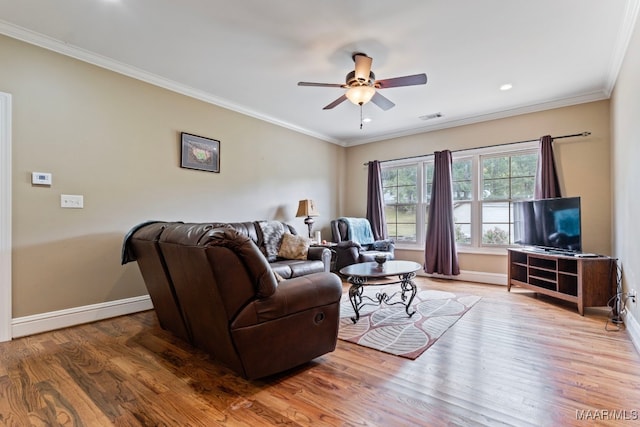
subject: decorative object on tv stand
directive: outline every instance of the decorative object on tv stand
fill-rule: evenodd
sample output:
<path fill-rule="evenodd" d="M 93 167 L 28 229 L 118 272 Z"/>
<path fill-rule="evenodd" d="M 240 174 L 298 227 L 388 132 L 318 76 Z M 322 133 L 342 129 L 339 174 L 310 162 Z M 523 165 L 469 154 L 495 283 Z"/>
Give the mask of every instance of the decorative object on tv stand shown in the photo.
<path fill-rule="evenodd" d="M 200 170 L 218 173 L 220 172 L 220 141 L 182 132 L 181 135 L 181 162 L 180 166 L 183 168 Z"/>
<path fill-rule="evenodd" d="M 314 201 L 310 199 L 305 199 L 299 201 L 298 209 L 295 217 L 306 217 L 304 222 L 308 227 L 308 234 L 309 238 L 312 238 L 312 228 L 314 221 L 313 217 L 319 216 L 319 212 L 318 212 Z"/>

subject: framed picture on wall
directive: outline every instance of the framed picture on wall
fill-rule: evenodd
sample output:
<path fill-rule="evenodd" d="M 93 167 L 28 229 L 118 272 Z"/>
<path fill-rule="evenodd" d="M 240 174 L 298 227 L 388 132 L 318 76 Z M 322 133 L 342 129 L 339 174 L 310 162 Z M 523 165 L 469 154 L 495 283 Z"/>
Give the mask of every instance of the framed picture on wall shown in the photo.
<path fill-rule="evenodd" d="M 189 169 L 193 169 L 219 173 L 220 171 L 220 141 L 191 134 L 183 132 L 181 134 L 181 167 Z"/>

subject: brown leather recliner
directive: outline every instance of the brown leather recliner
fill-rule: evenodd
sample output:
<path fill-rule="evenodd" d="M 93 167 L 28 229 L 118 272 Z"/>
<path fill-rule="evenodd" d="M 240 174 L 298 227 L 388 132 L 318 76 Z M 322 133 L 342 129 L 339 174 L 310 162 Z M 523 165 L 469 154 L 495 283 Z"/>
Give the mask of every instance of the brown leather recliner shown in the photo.
<path fill-rule="evenodd" d="M 357 263 L 368 262 L 374 261 L 377 255 L 383 255 L 390 259 L 394 259 L 395 255 L 395 243 L 390 239 L 376 240 L 372 237 L 370 241 L 364 242 L 359 240 L 356 236 L 350 235 L 348 223 L 349 218 L 342 217 L 330 222 L 332 234 L 332 239 L 337 245 L 333 248 L 338 256 L 333 270 L 338 271 L 343 267 Z M 366 221 L 366 225 L 369 229 L 369 233 L 372 235 L 370 224 L 363 218 L 353 218 L 357 220 Z"/>
<path fill-rule="evenodd" d="M 193 229 L 193 224 L 168 223 L 159 238 L 159 247 L 181 308 L 186 329 L 190 332 L 192 343 L 247 378 L 254 379 L 277 373 L 302 364 L 335 349 L 339 322 L 339 306 L 342 290 L 341 280 L 334 273 L 322 272 L 277 282 L 267 260 L 250 238 L 230 228 L 216 228 L 202 233 Z"/>

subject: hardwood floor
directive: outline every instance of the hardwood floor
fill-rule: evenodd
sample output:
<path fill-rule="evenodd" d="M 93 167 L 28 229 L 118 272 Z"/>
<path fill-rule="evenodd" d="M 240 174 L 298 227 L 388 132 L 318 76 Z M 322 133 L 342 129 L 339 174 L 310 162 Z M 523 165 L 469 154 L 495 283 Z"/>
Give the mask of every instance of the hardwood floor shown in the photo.
<path fill-rule="evenodd" d="M 583 318 L 572 305 L 514 288 L 509 294 L 504 287 L 418 278 L 419 286 L 482 296 L 480 301 L 415 362 L 338 340 L 337 350 L 293 371 L 257 382 L 248 382 L 159 328 L 153 311 L 145 312 L 24 338 L 0 344 L 0 426 L 86 426 L 123 425 L 212 426 L 217 425 L 248 426 L 266 425 L 319 426 L 547 426 L 638 425 L 640 421 L 640 359 L 626 331 L 605 331 L 608 309 L 587 309 Z"/>

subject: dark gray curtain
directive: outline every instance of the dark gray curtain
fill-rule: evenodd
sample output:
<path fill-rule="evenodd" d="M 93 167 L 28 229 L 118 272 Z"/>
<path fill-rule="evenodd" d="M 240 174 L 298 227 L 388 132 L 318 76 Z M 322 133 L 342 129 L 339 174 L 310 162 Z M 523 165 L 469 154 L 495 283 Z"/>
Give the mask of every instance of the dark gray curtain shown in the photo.
<path fill-rule="evenodd" d="M 388 238 L 384 208 L 381 172 L 380 162 L 376 160 L 368 162 L 368 180 L 366 217 L 370 223 L 375 240 L 383 240 Z"/>
<path fill-rule="evenodd" d="M 424 271 L 428 273 L 437 273 L 445 275 L 460 275 L 455 239 L 455 234 L 453 213 L 452 176 L 451 171 L 452 157 L 449 149 L 441 152 L 434 152 L 434 171 L 433 175 L 431 197 L 428 215 L 428 225 L 426 238 Z"/>
<path fill-rule="evenodd" d="M 539 199 L 554 198 L 561 197 L 561 192 L 556 170 L 552 145 L 553 139 L 549 134 L 540 138 L 540 148 L 538 158 L 535 181 L 534 198 Z"/>

